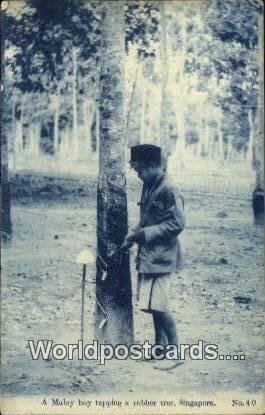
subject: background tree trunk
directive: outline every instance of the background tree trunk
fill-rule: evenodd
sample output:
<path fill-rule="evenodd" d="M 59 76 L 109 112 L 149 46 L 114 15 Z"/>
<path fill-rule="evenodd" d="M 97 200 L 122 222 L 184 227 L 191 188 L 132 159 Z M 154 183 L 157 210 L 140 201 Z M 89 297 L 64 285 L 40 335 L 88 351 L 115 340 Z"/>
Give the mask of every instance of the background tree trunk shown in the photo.
<path fill-rule="evenodd" d="M 204 135 L 205 137 L 204 141 L 205 149 L 205 153 L 209 159 L 210 157 L 210 140 L 209 129 L 208 120 L 206 117 L 205 122 L 205 131 Z"/>
<path fill-rule="evenodd" d="M 130 123 L 131 119 L 131 115 L 133 104 L 135 100 L 136 90 L 138 83 L 138 77 L 140 64 L 139 61 L 137 61 L 135 73 L 134 80 L 131 93 L 130 98 L 129 104 L 126 116 L 125 132 L 126 136 L 126 142 L 128 146 L 129 139 Z"/>
<path fill-rule="evenodd" d="M 33 140 L 32 145 L 32 149 L 33 157 L 37 159 L 39 159 L 40 155 L 40 145 L 39 147 L 40 139 L 40 132 L 41 128 L 40 127 L 40 123 L 37 121 L 36 120 L 34 126 L 32 126 L 32 132 L 33 132 L 32 136 Z"/>
<path fill-rule="evenodd" d="M 205 132 L 204 127 L 205 129 L 205 117 L 203 109 L 204 107 L 204 103 L 202 99 L 203 98 L 199 98 L 197 105 L 198 109 L 199 118 L 197 130 L 198 136 L 197 153 L 198 157 L 203 156 L 204 152 L 205 144 Z"/>
<path fill-rule="evenodd" d="M 93 158 L 98 158 L 99 140 L 99 104 L 98 100 L 99 99 L 95 100 L 94 105 L 92 116 L 91 135 L 91 142 L 93 153 L 92 152 Z"/>
<path fill-rule="evenodd" d="M 187 44 L 187 36 L 186 17 L 184 12 L 180 14 L 179 24 L 180 24 L 179 34 L 180 42 L 179 40 L 178 61 L 178 80 L 176 96 L 176 108 L 175 117 L 177 128 L 178 135 L 175 148 L 172 156 L 172 160 L 178 168 L 185 168 L 184 158 L 185 160 L 185 145 L 186 141 L 185 120 L 186 95 L 184 78 L 184 74 Z"/>
<path fill-rule="evenodd" d="M 59 93 L 52 97 L 54 109 L 54 154 L 58 155 L 59 149 L 59 118 L 60 100 L 60 93 Z"/>
<path fill-rule="evenodd" d="M 256 186 L 261 187 L 264 191 L 264 39 L 263 18 L 263 14 L 260 13 L 259 18 L 259 81 L 258 104 L 256 122 L 256 128 L 254 154 L 255 165 L 256 175 Z"/>
<path fill-rule="evenodd" d="M 146 138 L 149 143 L 151 141 L 153 137 L 152 138 L 153 132 L 153 112 L 152 107 L 150 108 L 152 102 L 155 102 L 154 94 L 152 90 L 153 89 L 150 89 L 149 102 L 148 120 L 146 121 L 148 122 L 146 132 Z"/>
<path fill-rule="evenodd" d="M 3 241 L 9 239 L 11 235 L 12 228 L 11 223 L 11 196 L 9 179 L 8 174 L 8 143 L 6 127 L 5 119 L 4 114 L 6 110 L 4 98 L 5 92 L 4 84 L 5 78 L 5 65 L 4 52 L 5 24 L 5 11 L 1 10 L 1 77 L 1 109 L 0 113 L 1 131 L 1 208 L 1 238 Z"/>
<path fill-rule="evenodd" d="M 141 78 L 142 82 L 141 87 L 141 108 L 140 127 L 140 142 L 144 144 L 145 142 L 145 132 L 146 114 L 146 87 L 144 75 L 142 74 Z"/>
<path fill-rule="evenodd" d="M 84 151 L 86 152 L 86 156 L 90 156 L 92 152 L 92 129 L 93 115 L 94 107 L 93 102 L 89 99 L 83 101 L 83 106 L 84 126 L 84 142 L 85 146 Z"/>
<path fill-rule="evenodd" d="M 223 163 L 224 161 L 224 150 L 223 137 L 221 123 L 221 119 L 218 115 L 217 118 L 217 127 L 218 145 L 219 161 Z"/>
<path fill-rule="evenodd" d="M 253 110 L 249 109 L 248 112 L 249 131 L 249 137 L 247 154 L 246 159 L 249 166 L 251 168 L 255 167 L 254 156 L 254 129 L 253 114 Z"/>
<path fill-rule="evenodd" d="M 164 153 L 167 157 L 170 151 L 169 134 L 168 111 L 168 103 L 167 94 L 169 73 L 168 68 L 168 55 L 167 44 L 166 21 L 166 16 L 165 11 L 166 1 L 160 1 L 160 20 L 161 30 L 160 51 L 160 55 L 162 71 L 161 88 L 161 100 L 160 123 L 160 135 L 159 139 L 161 147 L 164 149 Z"/>
<path fill-rule="evenodd" d="M 100 96 L 99 100 L 100 118 L 99 168 L 97 203 L 97 222 L 98 254 L 96 284 L 96 296 L 97 300 L 95 324 L 95 338 L 101 342 L 131 344 L 133 340 L 133 323 L 130 274 L 129 265 L 129 255 L 125 254 L 121 259 L 119 249 L 127 232 L 127 207 L 125 165 L 125 145 L 123 99 L 123 60 L 124 52 L 123 1 L 104 1 L 102 5 L 102 39 Z M 102 279 L 103 274 L 101 256 L 108 267 L 106 279 Z"/>
<path fill-rule="evenodd" d="M 16 117 L 16 124 L 15 149 L 16 158 L 21 155 L 21 154 L 23 150 L 23 134 L 24 114 L 24 97 L 21 97 L 20 104 L 20 108 L 19 112 L 18 119 Z"/>
<path fill-rule="evenodd" d="M 97 104 L 95 111 L 96 115 L 95 113 L 96 121 L 96 146 L 95 153 L 97 153 L 98 155 L 99 147 L 99 134 L 100 124 L 99 117 L 100 113 L 99 115 L 98 101 Z"/>
<path fill-rule="evenodd" d="M 72 52 L 73 58 L 73 74 L 72 85 L 73 89 L 72 98 L 73 118 L 73 134 L 72 141 L 74 152 L 73 150 L 74 156 L 77 160 L 79 156 L 79 141 L 77 125 L 77 52 L 74 48 Z"/>
<path fill-rule="evenodd" d="M 256 120 L 256 127 L 254 137 L 254 166 L 256 174 L 256 181 L 252 199 L 254 218 L 254 223 L 264 225 L 265 218 L 264 217 L 264 39 L 263 16 L 264 7 L 262 5 L 262 10 L 259 16 L 259 63 L 259 80 L 258 103 L 257 113 Z"/>
<path fill-rule="evenodd" d="M 11 144 L 9 150 L 11 152 L 12 156 L 12 168 L 13 172 L 15 172 L 16 166 L 16 119 L 15 115 L 16 103 L 16 98 L 15 95 L 12 101 L 12 137 Z"/>

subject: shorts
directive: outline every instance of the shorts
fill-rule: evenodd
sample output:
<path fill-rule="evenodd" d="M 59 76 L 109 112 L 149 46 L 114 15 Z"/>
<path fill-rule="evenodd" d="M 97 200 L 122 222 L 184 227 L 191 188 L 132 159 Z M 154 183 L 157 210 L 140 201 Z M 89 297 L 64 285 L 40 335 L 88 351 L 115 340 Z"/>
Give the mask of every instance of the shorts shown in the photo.
<path fill-rule="evenodd" d="M 169 295 L 172 277 L 172 273 L 160 273 L 156 274 L 146 273 L 139 273 L 137 283 L 137 298 L 139 307 L 141 311 L 152 313 L 152 311 L 169 312 Z"/>

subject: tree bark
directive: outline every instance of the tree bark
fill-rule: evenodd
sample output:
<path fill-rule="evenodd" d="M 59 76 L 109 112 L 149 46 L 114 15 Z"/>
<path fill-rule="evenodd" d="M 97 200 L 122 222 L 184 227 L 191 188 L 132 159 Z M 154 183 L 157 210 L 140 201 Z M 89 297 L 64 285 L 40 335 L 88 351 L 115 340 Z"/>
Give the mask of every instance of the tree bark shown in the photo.
<path fill-rule="evenodd" d="M 126 122 L 125 129 L 126 139 L 127 145 L 129 141 L 129 134 L 130 122 L 130 118 L 132 110 L 134 100 L 135 100 L 136 89 L 138 82 L 138 76 L 140 64 L 138 60 L 137 63 L 134 80 L 132 88 L 132 90 L 130 98 L 128 110 L 127 109 Z"/>
<path fill-rule="evenodd" d="M 1 137 L 1 208 L 1 239 L 4 241 L 10 239 L 11 234 L 12 230 L 11 219 L 11 195 L 9 179 L 8 170 L 8 142 L 5 119 L 4 115 L 6 111 L 5 104 L 5 63 L 4 49 L 5 45 L 5 11 L 1 10 L 1 77 L 1 109 L 0 113 Z"/>
<path fill-rule="evenodd" d="M 199 120 L 197 130 L 198 135 L 197 154 L 200 158 L 203 155 L 204 151 L 204 138 L 205 130 L 204 132 L 205 124 L 204 107 L 204 103 L 201 97 L 199 95 L 197 106 L 198 106 Z"/>
<path fill-rule="evenodd" d="M 59 118 L 60 100 L 60 93 L 52 97 L 54 108 L 54 154 L 56 154 L 57 155 L 59 151 Z"/>
<path fill-rule="evenodd" d="M 167 94 L 169 73 L 168 68 L 168 58 L 167 41 L 166 24 L 166 20 L 165 9 L 166 3 L 164 0 L 159 2 L 160 6 L 161 31 L 160 52 L 161 66 L 162 70 L 161 89 L 161 100 L 160 123 L 160 143 L 163 149 L 166 156 L 168 156 L 170 151 L 169 133 L 168 112 L 168 103 Z"/>
<path fill-rule="evenodd" d="M 249 109 L 248 113 L 249 131 L 249 137 L 248 146 L 247 155 L 246 159 L 248 164 L 250 168 L 255 168 L 254 155 L 254 129 L 253 114 L 253 110 Z"/>
<path fill-rule="evenodd" d="M 12 155 L 12 166 L 13 172 L 15 172 L 16 164 L 16 119 L 15 115 L 16 103 L 16 98 L 14 97 L 12 101 L 12 139 L 10 148 Z"/>
<path fill-rule="evenodd" d="M 226 157 L 226 162 L 228 163 L 232 161 L 233 157 L 233 146 L 232 141 L 233 137 L 232 136 L 228 136 L 227 138 L 227 142 Z"/>
<path fill-rule="evenodd" d="M 127 209 L 125 166 L 125 138 L 123 100 L 123 60 L 124 52 L 123 1 L 103 1 L 102 6 L 102 42 L 99 104 L 100 118 L 99 165 L 99 170 L 97 200 L 97 247 L 98 251 L 96 285 L 96 299 L 95 338 L 102 343 L 106 341 L 112 344 L 122 343 L 129 345 L 133 340 L 133 324 L 131 282 L 129 264 L 129 257 L 127 253 L 121 258 L 119 249 L 127 232 L 127 222 L 128 218 Z M 107 272 L 105 280 L 104 278 L 102 258 L 107 266 Z"/>
<path fill-rule="evenodd" d="M 74 158 L 78 158 L 79 154 L 79 143 L 77 127 L 77 52 L 74 48 L 72 52 L 73 58 L 73 73 L 72 86 L 73 90 L 72 97 L 73 120 L 73 143 L 72 141 L 73 146 L 73 150 Z"/>
<path fill-rule="evenodd" d="M 221 120 L 218 115 L 217 122 L 217 132 L 218 140 L 219 158 L 220 162 L 224 163 L 224 146 L 222 130 L 221 125 Z"/>
<path fill-rule="evenodd" d="M 185 131 L 184 114 L 182 106 L 182 104 L 180 104 L 179 106 L 178 104 L 178 109 L 175 116 L 176 117 L 178 134 L 176 150 L 175 154 L 177 159 L 178 157 L 183 167 L 184 163 L 184 161 L 183 161 L 185 149 Z"/>
<path fill-rule="evenodd" d="M 184 70 L 186 54 L 187 44 L 187 37 L 186 18 L 184 13 L 182 13 L 179 20 L 180 28 L 180 34 L 181 44 L 178 53 L 178 76 L 177 95 L 177 99 L 176 106 L 177 110 L 175 116 L 177 127 L 178 135 L 174 152 L 171 157 L 175 164 L 180 168 L 184 168 L 185 166 L 184 160 L 185 156 L 185 144 L 186 140 L 185 123 L 185 108 L 186 92 L 184 88 L 185 83 L 184 80 Z M 199 143 L 198 146 L 199 149 Z"/>
<path fill-rule="evenodd" d="M 15 153 L 17 159 L 17 156 L 21 155 L 23 148 L 23 134 L 24 114 L 24 98 L 22 95 L 20 102 L 20 112 L 19 117 L 20 118 L 16 119 L 16 127 L 15 146 Z"/>
<path fill-rule="evenodd" d="M 205 130 L 204 134 L 205 138 L 204 139 L 205 153 L 207 156 L 207 158 L 210 158 L 210 143 L 209 128 L 208 121 L 206 118 L 205 123 L 205 127 L 204 132 Z"/>
<path fill-rule="evenodd" d="M 93 151 L 93 155 L 94 157 L 98 157 L 99 139 L 99 104 L 97 99 L 94 104 L 94 107 L 92 117 L 91 136 L 92 147 Z"/>
<path fill-rule="evenodd" d="M 254 223 L 258 225 L 264 225 L 265 218 L 264 217 L 264 35 L 263 16 L 264 8 L 262 5 L 262 10 L 260 11 L 258 24 L 259 30 L 259 85 L 256 120 L 255 124 L 254 145 L 254 165 L 256 176 L 256 181 L 253 193 L 252 202 L 254 218 Z"/>
<path fill-rule="evenodd" d="M 152 108 L 149 108 L 148 121 L 146 132 L 146 138 L 148 142 L 151 142 L 152 138 L 153 119 Z M 150 103 L 155 102 L 155 98 L 152 96 L 154 95 L 152 89 L 150 89 L 149 102 Z"/>
<path fill-rule="evenodd" d="M 256 131 L 254 145 L 254 155 L 256 175 L 256 186 L 264 189 L 264 44 L 263 13 L 260 13 L 259 18 L 259 83 L 258 100 L 258 104 L 256 122 Z"/>
<path fill-rule="evenodd" d="M 99 117 L 99 109 L 97 106 L 95 110 L 96 112 L 96 149 L 95 153 L 98 154 L 99 148 L 99 134 L 100 126 L 99 122 L 100 124 Z"/>
<path fill-rule="evenodd" d="M 32 133 L 32 140 L 33 138 L 32 147 L 33 157 L 36 157 L 34 158 L 39 159 L 40 155 L 40 144 L 39 146 L 40 140 L 40 132 L 41 128 L 40 127 L 40 123 L 37 121 L 34 122 Z"/>
<path fill-rule="evenodd" d="M 212 127 L 208 126 L 209 143 L 209 158 L 212 160 L 214 160 L 215 156 L 215 136 L 214 136 Z"/>
<path fill-rule="evenodd" d="M 63 154 L 66 159 L 70 157 L 71 151 L 71 135 L 72 131 L 70 130 L 69 126 L 67 126 L 64 131 L 62 143 L 63 143 L 63 147 L 62 145 L 60 146 L 60 150 L 62 149 Z"/>
<path fill-rule="evenodd" d="M 146 116 L 145 112 L 146 108 L 146 89 L 145 80 L 143 75 L 142 73 L 141 81 L 142 79 L 141 90 L 141 107 L 140 126 L 140 142 L 143 143 L 145 142 L 145 128 Z"/>
<path fill-rule="evenodd" d="M 94 109 L 92 104 L 91 99 L 89 99 L 83 101 L 83 106 L 84 126 L 84 139 L 85 147 L 84 151 L 86 152 L 86 156 L 90 157 L 92 150 L 92 131 L 93 113 Z"/>

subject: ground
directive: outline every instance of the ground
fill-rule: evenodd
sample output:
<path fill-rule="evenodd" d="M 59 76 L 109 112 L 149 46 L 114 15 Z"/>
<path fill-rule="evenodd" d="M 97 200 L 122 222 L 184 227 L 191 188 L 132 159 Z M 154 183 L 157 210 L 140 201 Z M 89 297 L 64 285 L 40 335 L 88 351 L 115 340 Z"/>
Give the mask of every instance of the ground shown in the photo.
<path fill-rule="evenodd" d="M 96 177 L 65 179 L 62 175 L 55 179 L 48 175 L 20 174 L 12 177 L 13 200 L 12 215 L 14 233 L 11 241 L 2 248 L 2 393 L 8 395 L 37 395 L 111 392 L 112 396 L 119 392 L 155 392 L 162 389 L 173 395 L 182 391 L 234 391 L 259 392 L 264 386 L 264 368 L 263 335 L 264 331 L 263 230 L 253 225 L 251 202 L 251 183 L 244 184 L 240 177 L 232 183 L 228 176 L 217 175 L 198 180 L 195 172 L 193 176 L 179 176 L 178 181 L 184 194 L 187 225 L 181 237 L 185 261 L 183 272 L 176 274 L 169 301 L 177 324 L 180 343 L 197 343 L 200 338 L 205 342 L 218 344 L 220 352 L 226 354 L 245 354 L 247 359 L 240 361 L 187 361 L 180 367 L 169 372 L 159 372 L 149 363 L 126 361 L 112 361 L 103 366 L 87 361 L 81 365 L 76 361 L 32 361 L 27 344 L 28 339 L 53 339 L 55 343 L 74 343 L 79 339 L 80 325 L 81 272 L 80 265 L 76 264 L 76 256 L 81 249 L 89 245 L 94 247 L 96 239 Z M 135 302 L 135 282 L 136 276 L 133 266 L 134 250 L 131 259 L 133 287 L 135 342 L 140 343 L 147 339 L 154 340 L 150 316 L 139 311 Z M 85 341 L 90 342 L 93 338 L 93 326 L 95 295 L 94 267 L 88 270 L 86 289 Z M 136 204 L 140 189 L 134 178 L 128 177 L 129 221 L 132 226 L 136 223 L 138 213 Z M 247 303 L 240 303 L 235 297 L 247 297 Z"/>

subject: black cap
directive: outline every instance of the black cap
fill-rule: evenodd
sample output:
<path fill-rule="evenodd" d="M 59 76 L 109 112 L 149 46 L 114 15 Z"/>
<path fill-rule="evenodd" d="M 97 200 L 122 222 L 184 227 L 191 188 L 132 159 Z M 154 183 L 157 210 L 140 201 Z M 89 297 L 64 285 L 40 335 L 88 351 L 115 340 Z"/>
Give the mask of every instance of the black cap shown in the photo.
<path fill-rule="evenodd" d="M 161 165 L 161 148 L 157 146 L 149 144 L 141 144 L 143 145 L 138 145 L 131 147 L 131 162 L 135 162 L 146 163 L 153 162 L 156 164 Z"/>

